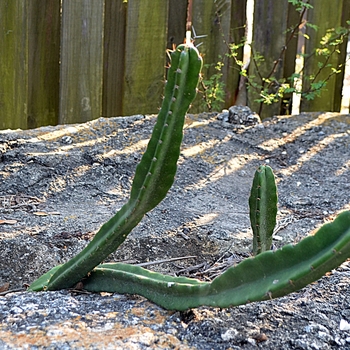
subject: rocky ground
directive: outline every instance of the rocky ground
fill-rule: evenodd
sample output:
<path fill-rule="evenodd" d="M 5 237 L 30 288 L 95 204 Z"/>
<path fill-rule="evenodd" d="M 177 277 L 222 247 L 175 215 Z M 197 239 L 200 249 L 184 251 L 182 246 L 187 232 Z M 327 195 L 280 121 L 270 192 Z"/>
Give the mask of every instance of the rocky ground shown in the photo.
<path fill-rule="evenodd" d="M 100 119 L 83 124 L 47 127 L 26 131 L 0 131 L 0 349 L 114 349 L 165 349 L 176 348 L 187 349 L 350 349 L 350 261 L 346 262 L 317 282 L 296 293 L 279 299 L 226 309 L 202 307 L 184 312 L 166 311 L 141 297 L 106 293 L 94 294 L 71 290 L 43 293 L 29 293 L 24 290 L 27 285 L 56 264 L 65 262 L 84 247 L 101 225 L 113 215 L 127 200 L 135 168 L 145 148 L 155 121 L 155 116 L 136 116 L 121 118 Z M 295 243 L 335 217 L 341 210 L 350 209 L 350 116 L 331 113 L 318 113 L 274 118 L 254 126 L 232 124 L 232 120 L 218 119 L 215 114 L 189 115 L 186 122 L 183 145 L 176 180 L 166 199 L 146 216 L 110 260 L 134 263 L 149 263 L 148 268 L 157 271 L 206 279 L 213 278 L 231 265 L 251 255 L 252 239 L 248 211 L 248 198 L 254 172 L 260 164 L 268 164 L 274 169 L 279 191 L 278 225 L 274 237 L 274 246 L 278 248 L 287 243 Z"/>

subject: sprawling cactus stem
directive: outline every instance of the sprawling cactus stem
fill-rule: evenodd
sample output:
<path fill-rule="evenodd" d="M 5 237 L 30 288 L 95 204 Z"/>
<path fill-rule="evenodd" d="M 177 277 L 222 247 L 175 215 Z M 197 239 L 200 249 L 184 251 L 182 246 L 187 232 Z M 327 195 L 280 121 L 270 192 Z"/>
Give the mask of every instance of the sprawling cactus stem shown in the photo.
<path fill-rule="evenodd" d="M 272 169 L 268 166 L 260 166 L 255 173 L 252 186 L 249 200 L 250 212 L 250 219 L 253 232 L 253 252 L 255 256 L 260 253 L 271 249 L 273 231 L 276 224 L 277 206 L 277 190 L 274 175 Z"/>
<path fill-rule="evenodd" d="M 140 221 L 145 214 L 156 206 L 165 196 L 174 181 L 183 133 L 184 118 L 187 111 L 196 94 L 196 90 L 202 65 L 202 60 L 197 49 L 188 41 L 186 44 L 180 45 L 171 53 L 171 67 L 169 68 L 163 103 L 145 153 L 136 169 L 129 200 L 114 217 L 104 224 L 87 247 L 75 257 L 63 265 L 57 266 L 42 276 L 31 285 L 29 290 L 52 290 L 71 287 L 87 274 L 110 254 L 115 251 L 131 231 Z"/>
<path fill-rule="evenodd" d="M 204 282 L 194 279 L 164 275 L 146 270 L 140 267 L 126 264 L 103 264 L 93 270 L 87 280 L 83 281 L 85 290 L 96 292 L 104 291 L 109 292 L 139 294 L 144 296 L 166 309 L 182 310 L 203 305 L 218 307 L 227 307 L 279 297 L 298 290 L 318 279 L 327 272 L 337 267 L 350 256 L 350 210 L 341 214 L 331 223 L 323 225 L 315 235 L 305 238 L 295 246 L 287 245 L 276 251 L 268 251 L 260 254 L 253 258 L 248 258 L 236 266 L 230 268 L 211 282 Z"/>

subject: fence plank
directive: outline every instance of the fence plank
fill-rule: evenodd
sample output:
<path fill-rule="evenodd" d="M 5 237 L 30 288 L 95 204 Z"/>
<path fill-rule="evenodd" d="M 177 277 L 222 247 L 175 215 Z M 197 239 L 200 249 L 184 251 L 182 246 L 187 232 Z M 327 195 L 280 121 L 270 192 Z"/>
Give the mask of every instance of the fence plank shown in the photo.
<path fill-rule="evenodd" d="M 167 30 L 168 1 L 160 0 L 145 0 L 141 1 L 128 1 L 127 20 L 125 64 L 124 92 L 123 107 L 123 114 L 150 113 L 156 113 L 161 104 L 161 95 L 163 91 L 164 83 Z"/>
<path fill-rule="evenodd" d="M 229 66 L 225 55 L 228 51 L 228 49 L 224 39 L 223 34 L 228 38 L 230 34 L 231 18 L 231 0 L 209 1 L 193 0 L 193 25 L 197 35 L 207 35 L 206 37 L 197 39 L 196 43 L 203 43 L 199 48 L 199 50 L 203 56 L 204 66 L 202 70 L 203 78 L 204 80 L 209 79 L 212 75 L 217 73 L 215 66 L 218 61 L 225 63 L 222 80 L 227 83 L 228 76 L 228 72 L 225 68 Z M 203 111 L 205 104 L 200 93 L 193 104 L 193 111 Z M 223 102 L 220 109 L 224 106 Z"/>
<path fill-rule="evenodd" d="M 11 128 L 13 129 L 18 128 L 27 129 L 27 66 L 28 62 L 27 49 L 27 0 L 4 0 L 0 2 L 0 21 L 1 25 L 0 38 L 0 107 L 0 129 Z"/>
<path fill-rule="evenodd" d="M 334 104 L 334 108 L 336 111 L 340 111 L 342 106 L 341 107 L 342 101 L 342 93 L 336 93 L 343 90 L 345 73 L 347 50 L 349 35 L 347 35 L 344 40 L 343 44 L 340 45 L 339 49 L 340 51 L 338 57 L 338 64 L 342 66 L 341 73 L 337 74 L 335 78 Z M 341 26 L 348 28 L 350 27 L 347 23 L 348 20 L 350 20 L 350 1 L 343 0 L 343 5 L 341 21 Z"/>
<path fill-rule="evenodd" d="M 124 70 L 125 64 L 124 60 L 125 44 L 126 20 L 126 3 L 122 0 L 105 0 L 104 42 L 104 50 L 103 93 L 103 108 L 102 115 L 108 117 L 122 115 L 123 93 L 123 88 Z"/>
<path fill-rule="evenodd" d="M 169 0 L 168 23 L 168 37 L 167 48 L 172 49 L 174 45 L 178 45 L 182 43 L 185 37 L 186 28 L 187 12 L 187 6 L 188 0 Z"/>
<path fill-rule="evenodd" d="M 298 46 L 299 32 L 299 25 L 294 35 L 293 34 L 294 28 L 300 23 L 302 19 L 300 18 L 301 14 L 292 3 L 288 3 L 288 11 L 287 28 L 288 30 L 286 34 L 286 49 L 283 56 L 284 62 L 283 77 L 287 83 L 293 83 L 289 79 L 295 71 L 295 64 Z M 291 114 L 292 110 L 293 99 L 293 95 L 294 94 L 290 93 L 285 94 L 281 103 L 281 107 L 280 114 L 283 115 L 287 114 Z"/>
<path fill-rule="evenodd" d="M 31 0 L 29 2 L 28 15 L 29 57 L 28 80 L 28 128 L 33 128 L 45 125 L 56 125 L 58 121 L 59 95 L 59 71 L 60 49 L 60 0 Z"/>
<path fill-rule="evenodd" d="M 237 45 L 241 43 L 246 34 L 247 1 L 248 0 L 233 0 L 231 7 L 231 28 L 230 32 L 229 43 L 233 43 Z M 236 64 L 234 59 L 227 59 L 226 66 L 227 71 L 226 88 L 225 107 L 229 107 L 237 103 L 241 103 L 245 104 L 247 101 L 237 101 L 240 77 L 240 67 Z M 239 61 L 243 61 L 244 47 L 237 48 L 237 54 L 236 59 Z"/>
<path fill-rule="evenodd" d="M 336 53 L 326 62 L 325 56 L 313 55 L 314 49 L 320 46 L 320 41 L 325 34 L 327 29 L 337 27 L 341 25 L 342 11 L 343 0 L 333 0 L 331 3 L 327 0 L 311 0 L 309 3 L 315 7 L 308 11 L 308 22 L 318 25 L 318 30 L 316 31 L 308 27 L 306 32 L 310 38 L 305 45 L 305 52 L 306 56 L 304 65 L 303 86 L 303 91 L 307 91 L 310 86 L 310 81 L 307 77 L 317 75 L 317 82 L 328 79 L 326 87 L 321 93 L 319 98 L 317 97 L 313 100 L 301 99 L 301 111 L 340 111 L 340 103 L 335 100 L 338 93 L 341 97 L 341 88 L 336 87 L 336 76 L 329 77 L 331 73 L 331 68 L 325 68 L 320 73 L 319 63 L 331 64 L 335 68 L 338 64 L 339 57 Z"/>
<path fill-rule="evenodd" d="M 63 124 L 70 123 L 85 122 L 100 117 L 102 112 L 102 92 L 103 60 L 103 24 L 104 2 L 91 0 L 62 0 L 62 35 L 61 58 L 60 91 L 60 115 L 59 122 Z"/>
<path fill-rule="evenodd" d="M 260 61 L 258 67 L 256 62 L 252 58 L 249 68 L 249 75 L 253 77 L 253 84 L 264 85 L 263 79 L 272 75 L 278 80 L 283 77 L 283 68 L 284 64 L 283 60 L 280 56 L 285 43 L 285 34 L 287 22 L 288 6 L 288 0 L 282 0 L 278 1 L 272 0 L 262 0 L 254 2 L 253 42 L 252 45 L 253 55 L 259 54 L 264 57 L 264 61 Z M 254 101 L 260 98 L 259 93 L 259 89 L 250 88 L 248 92 L 248 100 L 250 108 L 259 114 L 262 119 L 280 114 L 281 101 L 269 105 Z M 274 92 L 275 89 L 272 85 L 271 92 Z M 277 66 L 274 65 L 277 60 Z"/>

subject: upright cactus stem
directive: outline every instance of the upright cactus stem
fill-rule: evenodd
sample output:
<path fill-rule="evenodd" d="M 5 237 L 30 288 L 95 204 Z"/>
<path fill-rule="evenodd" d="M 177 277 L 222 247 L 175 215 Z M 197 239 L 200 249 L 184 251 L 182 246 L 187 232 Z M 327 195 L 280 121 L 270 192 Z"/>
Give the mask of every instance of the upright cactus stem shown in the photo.
<path fill-rule="evenodd" d="M 277 191 L 274 174 L 270 166 L 262 165 L 257 170 L 254 177 L 249 200 L 251 226 L 253 231 L 253 252 L 255 256 L 260 253 L 271 249 L 273 232 L 276 224 L 277 206 Z"/>
<path fill-rule="evenodd" d="M 60 266 L 54 268 L 31 284 L 29 290 L 53 290 L 71 287 L 87 274 L 110 254 L 115 251 L 131 231 L 140 221 L 147 212 L 151 210 L 163 200 L 173 183 L 177 168 L 177 162 L 183 135 L 183 127 L 186 113 L 195 96 L 202 64 L 202 59 L 198 51 L 190 41 L 179 46 L 171 52 L 171 64 L 168 73 L 163 102 L 151 138 L 139 164 L 136 169 L 129 200 L 109 221 L 102 226 L 88 246 L 71 260 Z"/>

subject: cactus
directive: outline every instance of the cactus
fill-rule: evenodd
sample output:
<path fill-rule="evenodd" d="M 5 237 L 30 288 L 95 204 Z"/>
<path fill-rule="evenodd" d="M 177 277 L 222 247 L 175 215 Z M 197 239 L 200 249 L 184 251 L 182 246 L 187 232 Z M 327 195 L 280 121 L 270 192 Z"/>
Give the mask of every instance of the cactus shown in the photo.
<path fill-rule="evenodd" d="M 28 291 L 51 290 L 71 287 L 82 279 L 85 290 L 140 294 L 168 309 L 182 310 L 202 305 L 226 307 L 279 297 L 297 290 L 318 279 L 325 273 L 336 267 L 350 257 L 350 211 L 343 212 L 332 222 L 321 227 L 315 236 L 307 237 L 295 246 L 287 245 L 276 251 L 269 251 L 273 229 L 276 221 L 277 201 L 276 188 L 272 171 L 269 167 L 260 167 L 255 175 L 250 197 L 250 213 L 254 235 L 254 249 L 257 256 L 245 260 L 236 266 L 230 268 L 211 282 L 204 282 L 194 279 L 164 275 L 146 270 L 141 267 L 118 263 L 97 265 L 118 248 L 130 232 L 139 222 L 147 211 L 151 210 L 162 200 L 173 183 L 180 149 L 185 114 L 195 96 L 202 62 L 197 50 L 187 39 L 186 44 L 178 46 L 171 54 L 171 66 L 168 73 L 168 81 L 165 88 L 165 97 L 147 148 L 136 170 L 129 200 L 116 215 L 103 225 L 94 238 L 82 252 L 66 263 L 55 267 L 31 284 Z"/>
<path fill-rule="evenodd" d="M 277 190 L 274 175 L 271 168 L 268 166 L 260 166 L 256 172 L 254 177 L 249 200 L 251 225 L 253 232 L 253 252 L 255 256 L 260 253 L 271 249 L 273 231 L 276 224 L 277 206 Z"/>
<path fill-rule="evenodd" d="M 129 201 L 122 207 L 118 213 L 102 226 L 88 246 L 75 257 L 61 266 L 57 266 L 31 284 L 28 290 L 52 290 L 71 287 L 87 274 L 110 254 L 115 251 L 131 231 L 140 221 L 145 214 L 156 206 L 166 195 L 174 180 L 182 140 L 184 120 L 187 111 L 196 94 L 196 90 L 202 65 L 202 60 L 197 50 L 189 40 L 186 44 L 179 45 L 171 54 L 171 65 L 168 71 L 168 78 L 165 88 L 164 100 L 146 150 L 136 169 Z"/>
<path fill-rule="evenodd" d="M 93 270 L 87 279 L 83 281 L 85 290 L 96 292 L 100 291 L 139 294 L 144 296 L 166 309 L 182 310 L 203 305 L 225 308 L 255 301 L 267 300 L 285 295 L 298 290 L 321 277 L 327 272 L 338 266 L 350 256 L 350 210 L 342 213 L 331 223 L 323 225 L 314 236 L 307 237 L 294 246 L 287 245 L 275 251 L 266 251 L 253 258 L 246 259 L 236 266 L 230 268 L 211 282 L 204 282 L 190 278 L 169 276 L 149 271 L 140 267 L 121 263 L 109 264 L 103 264 Z"/>

